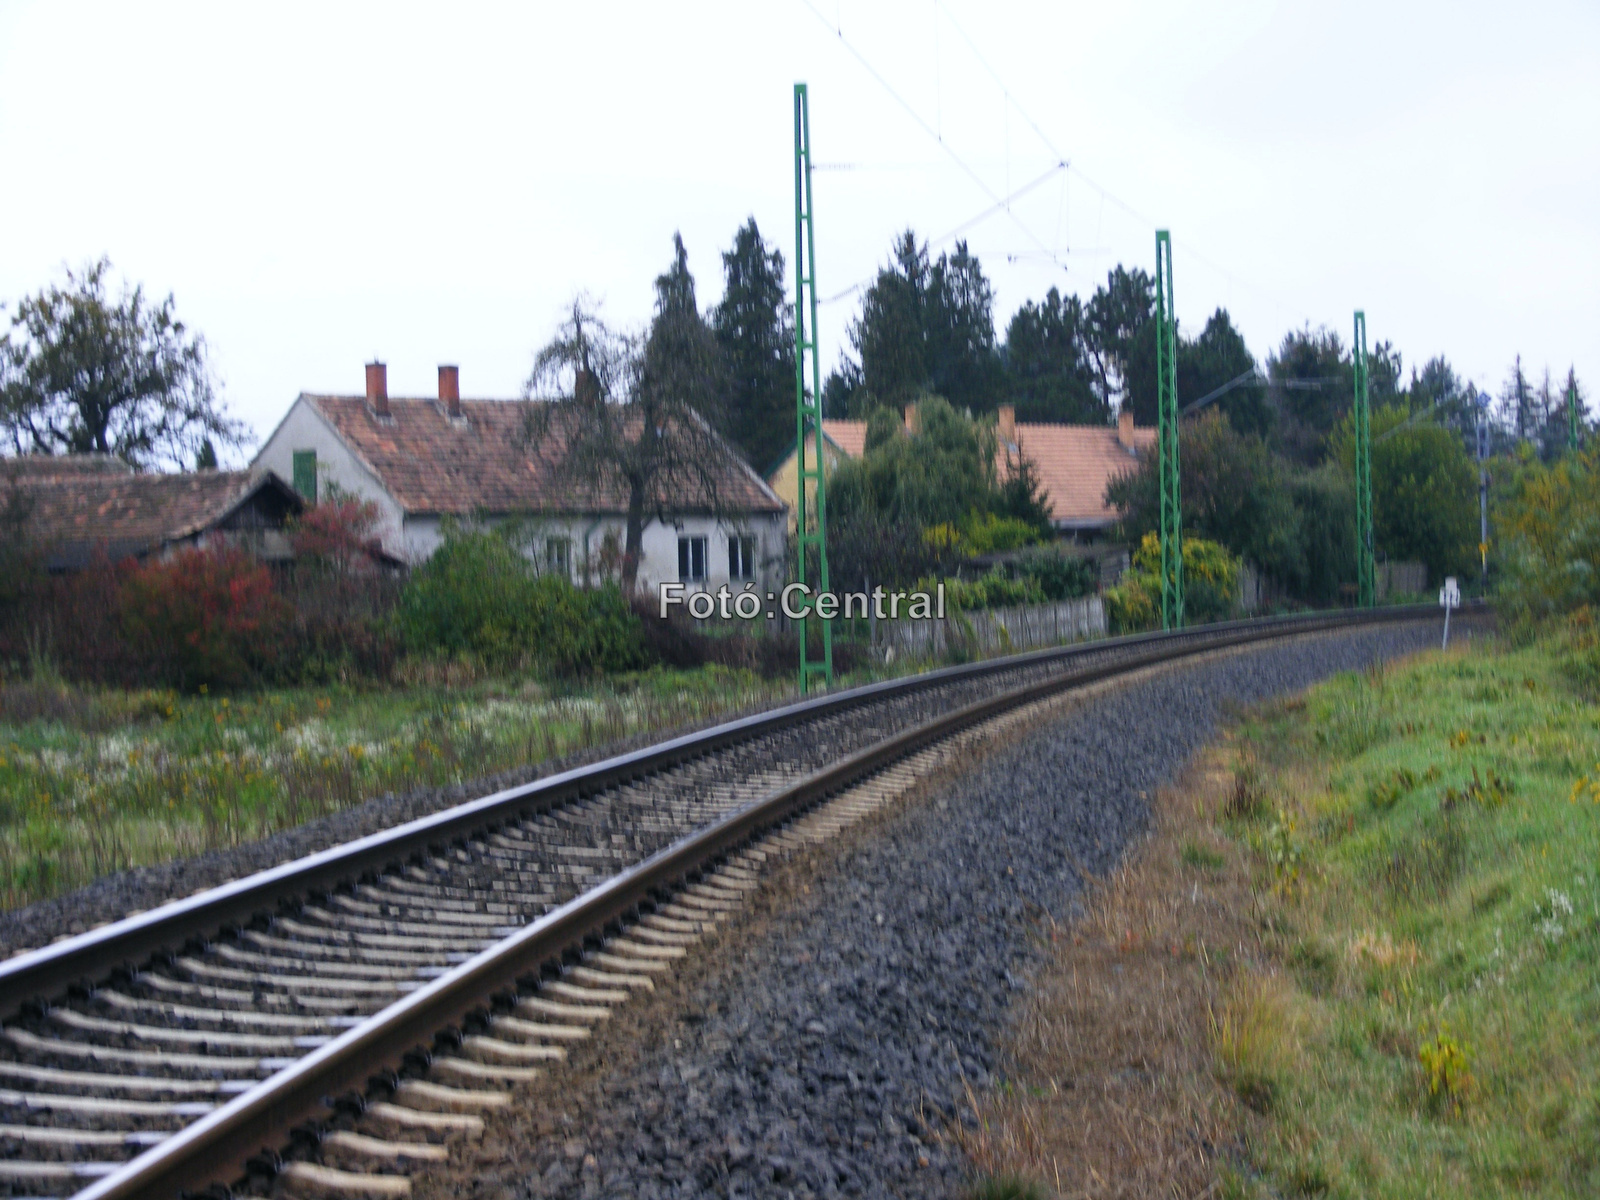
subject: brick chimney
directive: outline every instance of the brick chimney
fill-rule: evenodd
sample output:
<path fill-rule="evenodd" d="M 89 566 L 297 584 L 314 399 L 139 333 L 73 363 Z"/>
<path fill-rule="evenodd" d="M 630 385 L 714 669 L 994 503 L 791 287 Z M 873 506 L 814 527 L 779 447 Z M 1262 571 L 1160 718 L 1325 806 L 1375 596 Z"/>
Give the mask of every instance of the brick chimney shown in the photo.
<path fill-rule="evenodd" d="M 390 409 L 387 388 L 386 365 L 381 362 L 366 363 L 366 400 L 377 416 L 386 417 L 390 415 Z"/>
<path fill-rule="evenodd" d="M 1014 406 L 1007 404 L 998 407 L 997 436 L 1001 444 L 1002 450 L 1017 443 Z"/>
<path fill-rule="evenodd" d="M 451 418 L 458 418 L 462 415 L 459 388 L 459 368 L 455 365 L 439 365 L 438 370 L 438 399 Z"/>
<path fill-rule="evenodd" d="M 1122 447 L 1131 453 L 1135 452 L 1134 437 L 1134 420 L 1132 412 L 1125 407 L 1119 411 L 1118 426 L 1118 440 Z"/>
<path fill-rule="evenodd" d="M 919 430 L 918 414 L 916 404 L 904 406 L 903 415 L 905 433 L 909 436 L 915 436 Z"/>

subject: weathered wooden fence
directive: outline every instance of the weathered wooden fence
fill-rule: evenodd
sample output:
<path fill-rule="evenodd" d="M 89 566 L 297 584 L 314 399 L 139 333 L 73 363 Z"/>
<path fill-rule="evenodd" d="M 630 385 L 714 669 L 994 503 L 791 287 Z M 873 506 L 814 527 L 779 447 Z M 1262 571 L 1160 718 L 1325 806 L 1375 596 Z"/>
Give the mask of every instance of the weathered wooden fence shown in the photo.
<path fill-rule="evenodd" d="M 941 657 L 953 651 L 984 657 L 1104 636 L 1107 630 L 1105 611 L 1099 596 L 1043 604 L 995 608 L 951 615 L 941 619 L 878 621 L 874 642 L 879 654 L 896 656 Z"/>

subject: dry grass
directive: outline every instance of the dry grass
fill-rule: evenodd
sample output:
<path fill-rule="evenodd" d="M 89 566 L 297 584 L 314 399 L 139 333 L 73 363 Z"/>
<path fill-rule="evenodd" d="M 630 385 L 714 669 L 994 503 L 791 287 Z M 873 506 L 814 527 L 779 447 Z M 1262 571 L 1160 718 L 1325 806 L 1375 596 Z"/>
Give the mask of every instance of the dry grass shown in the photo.
<path fill-rule="evenodd" d="M 1083 921 L 1050 929 L 1051 956 L 1011 1037 L 1009 1080 L 986 1098 L 970 1097 L 977 1125 L 954 1133 L 982 1175 L 1033 1178 L 1061 1197 L 1197 1197 L 1216 1194 L 1218 1158 L 1237 1151 L 1246 1119 L 1237 1095 L 1269 1102 L 1281 1050 L 1272 1031 L 1283 1027 L 1262 1009 L 1282 1000 L 1269 990 L 1236 988 L 1234 965 L 1258 957 L 1250 868 L 1240 847 L 1215 832 L 1217 816 L 1236 801 L 1238 780 L 1225 768 L 1226 746 L 1199 757 L 1176 788 L 1156 794 L 1153 831 L 1113 876 L 1095 885 Z M 1225 1081 L 1217 1078 L 1220 1060 L 1250 1074 Z"/>

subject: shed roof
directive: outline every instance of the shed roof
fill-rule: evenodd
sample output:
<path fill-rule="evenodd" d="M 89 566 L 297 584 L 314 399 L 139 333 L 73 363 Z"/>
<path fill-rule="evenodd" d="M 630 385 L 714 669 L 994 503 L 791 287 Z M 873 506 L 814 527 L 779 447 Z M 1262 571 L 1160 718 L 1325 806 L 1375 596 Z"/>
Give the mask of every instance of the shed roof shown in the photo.
<path fill-rule="evenodd" d="M 272 472 L 207 471 L 179 474 L 144 474 L 72 467 L 48 476 L 11 460 L 0 469 L 10 476 L 22 499 L 25 525 L 31 537 L 46 548 L 51 566 L 82 565 L 100 551 L 113 560 L 152 551 L 223 525 L 256 496 L 269 491 L 275 503 L 292 512 L 303 506 L 298 494 Z"/>

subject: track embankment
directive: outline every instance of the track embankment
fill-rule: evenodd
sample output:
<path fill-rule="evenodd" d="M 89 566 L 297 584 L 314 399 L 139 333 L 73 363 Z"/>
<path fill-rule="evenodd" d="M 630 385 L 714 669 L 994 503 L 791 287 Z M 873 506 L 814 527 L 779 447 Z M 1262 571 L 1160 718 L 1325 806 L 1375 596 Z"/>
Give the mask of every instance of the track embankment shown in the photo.
<path fill-rule="evenodd" d="M 1434 645 L 1438 629 L 1430 623 L 1344 631 L 1229 651 L 1153 669 L 1066 701 L 1053 719 L 958 764 L 965 770 L 917 787 L 907 799 L 774 870 L 740 913 L 702 941 L 649 999 L 619 1008 L 603 1031 L 510 1107 L 489 1115 L 482 1143 L 444 1165 L 412 1176 L 416 1197 L 467 1197 L 959 1195 L 971 1168 L 950 1135 L 974 1095 L 994 1085 L 1004 1031 L 1038 958 L 1041 928 L 1072 917 L 1086 877 L 1107 872 L 1147 823 L 1149 793 L 1175 776 L 1234 706 L 1302 689 L 1320 678 Z"/>

